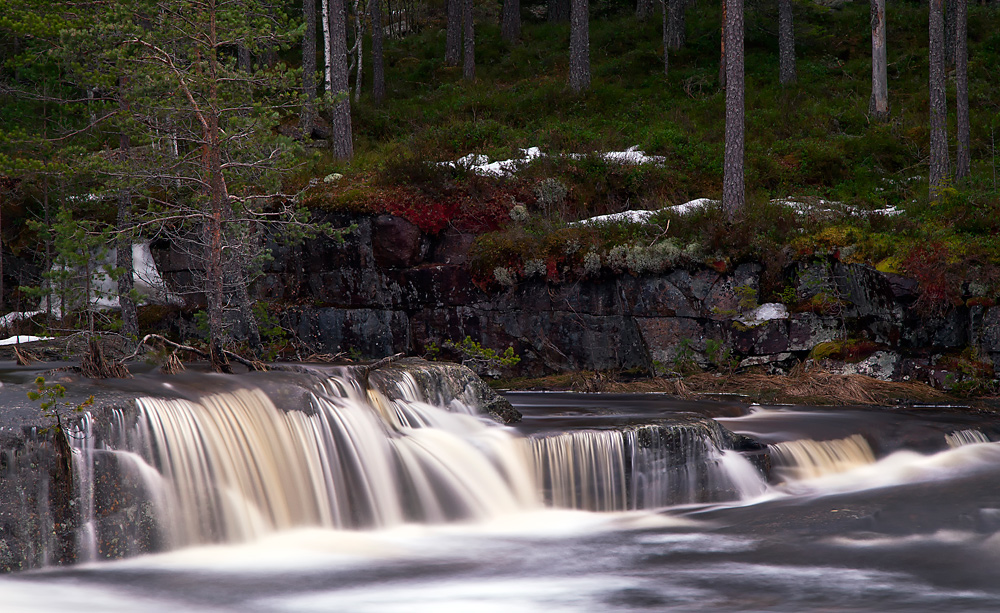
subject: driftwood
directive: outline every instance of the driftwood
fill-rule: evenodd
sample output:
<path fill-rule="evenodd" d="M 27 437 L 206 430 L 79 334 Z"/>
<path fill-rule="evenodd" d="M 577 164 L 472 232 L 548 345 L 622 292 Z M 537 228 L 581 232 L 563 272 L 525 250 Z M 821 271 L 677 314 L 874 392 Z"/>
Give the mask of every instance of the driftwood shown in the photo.
<path fill-rule="evenodd" d="M 24 366 L 29 365 L 39 360 L 40 359 L 27 349 L 21 349 L 19 345 L 14 345 L 13 351 L 14 351 L 16 362 L 19 366 Z"/>
<path fill-rule="evenodd" d="M 211 359 L 209 352 L 187 345 L 177 343 L 157 334 L 146 334 L 139 342 L 135 351 L 131 354 L 122 359 L 123 361 L 137 357 L 140 346 L 153 344 L 150 341 L 159 341 L 177 350 L 183 350 L 197 355 L 205 359 Z M 265 371 L 270 368 L 261 361 L 248 359 L 228 350 L 222 349 L 222 353 L 226 358 L 231 359 L 242 364 L 248 368 L 255 371 Z M 175 355 L 173 359 L 177 359 Z"/>
<path fill-rule="evenodd" d="M 121 362 L 111 360 L 105 357 L 103 346 L 98 336 L 90 336 L 89 341 L 89 348 L 88 352 L 81 361 L 81 371 L 84 376 L 91 378 L 131 378 L 132 376 L 127 367 Z"/>

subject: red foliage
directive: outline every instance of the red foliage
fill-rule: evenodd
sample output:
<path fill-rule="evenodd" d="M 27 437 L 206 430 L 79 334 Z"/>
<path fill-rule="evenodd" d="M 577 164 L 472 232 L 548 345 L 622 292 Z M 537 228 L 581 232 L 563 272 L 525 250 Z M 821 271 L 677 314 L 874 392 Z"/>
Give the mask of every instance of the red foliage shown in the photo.
<path fill-rule="evenodd" d="M 907 273 L 920 283 L 920 295 L 915 305 L 919 311 L 932 315 L 942 315 L 951 307 L 962 303 L 960 292 L 961 276 L 949 263 L 949 251 L 943 243 L 933 242 L 914 247 L 904 260 L 903 266 Z"/>

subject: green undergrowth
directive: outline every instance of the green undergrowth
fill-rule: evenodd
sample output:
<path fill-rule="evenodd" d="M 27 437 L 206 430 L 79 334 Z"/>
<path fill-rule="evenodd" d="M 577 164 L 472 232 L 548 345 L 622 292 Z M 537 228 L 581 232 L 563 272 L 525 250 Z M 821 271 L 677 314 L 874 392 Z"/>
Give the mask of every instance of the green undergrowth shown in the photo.
<path fill-rule="evenodd" d="M 314 176 L 342 173 L 341 180 L 319 183 L 306 195 L 310 206 L 336 211 L 398 214 L 434 235 L 450 228 L 479 233 L 471 261 L 477 284 L 494 289 L 533 278 L 559 283 L 617 274 L 643 274 L 683 267 L 710 267 L 722 272 L 751 259 L 768 265 L 761 300 L 780 299 L 782 270 L 794 261 L 834 258 L 846 263 L 864 263 L 921 280 L 923 306 L 932 311 L 953 304 L 988 305 L 1000 298 L 1000 191 L 996 188 L 995 135 L 1000 126 L 994 69 L 1000 62 L 1000 11 L 991 6 L 969 6 L 969 32 L 972 177 L 949 188 L 939 202 L 930 204 L 927 195 L 928 118 L 926 6 L 910 2 L 893 5 L 888 32 L 890 120 L 883 124 L 869 120 L 870 67 L 869 6 L 855 1 L 833 9 L 806 2 L 794 4 L 798 83 L 783 87 L 778 83 L 776 1 L 764 0 L 746 5 L 746 210 L 732 220 L 714 206 L 685 216 L 662 211 L 646 224 L 571 225 L 574 220 L 632 209 L 658 210 L 697 198 L 721 197 L 725 96 L 718 83 L 719 3 L 700 0 L 687 9 L 687 45 L 670 56 L 670 76 L 663 76 L 660 16 L 641 23 L 634 18 L 634 2 L 592 2 L 590 28 L 592 88 L 582 96 L 567 90 L 568 25 L 547 23 L 539 6 L 523 3 L 523 41 L 512 46 L 500 40 L 493 7 L 482 8 L 476 31 L 477 79 L 473 84 L 461 80 L 461 68 L 444 66 L 443 4 L 431 6 L 419 33 L 386 43 L 387 101 L 378 108 L 365 95 L 352 111 L 357 156 L 349 165 L 321 157 L 310 169 Z M 481 177 L 467 168 L 439 165 L 473 153 L 494 160 L 511 159 L 534 145 L 548 155 L 520 167 L 515 177 Z M 596 152 L 621 151 L 633 145 L 664 163 L 629 166 L 603 160 Z M 561 198 L 541 197 L 539 187 L 554 180 L 565 190 Z M 773 201 L 784 197 L 812 205 L 807 213 L 798 213 Z M 949 134 L 954 136 L 954 83 L 949 81 Z M 888 207 L 903 211 L 902 215 L 864 214 Z"/>

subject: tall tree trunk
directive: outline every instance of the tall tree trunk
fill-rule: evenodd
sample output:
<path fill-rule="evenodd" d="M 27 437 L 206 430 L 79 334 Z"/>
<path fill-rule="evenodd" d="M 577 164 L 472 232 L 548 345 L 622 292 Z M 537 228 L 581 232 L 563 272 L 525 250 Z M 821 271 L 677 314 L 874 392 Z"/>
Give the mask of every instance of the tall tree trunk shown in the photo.
<path fill-rule="evenodd" d="M 252 57 L 250 51 L 243 43 L 237 45 L 237 68 L 242 71 L 247 73 L 251 72 L 253 68 L 252 63 Z"/>
<path fill-rule="evenodd" d="M 796 67 L 795 44 L 793 20 L 793 9 L 791 0 L 779 0 L 779 80 L 782 85 L 787 85 L 796 82 Z"/>
<path fill-rule="evenodd" d="M 660 0 L 662 12 L 662 33 L 663 55 L 663 61 L 664 75 L 669 77 L 669 59 L 668 22 L 669 0 Z"/>
<path fill-rule="evenodd" d="M 473 13 L 473 0 L 463 0 L 463 78 L 468 81 L 474 81 L 476 69 L 475 66 L 475 35 Z"/>
<path fill-rule="evenodd" d="M 945 68 L 944 13 L 943 0 L 929 0 L 929 79 L 930 133 L 930 166 L 929 179 L 931 200 L 936 200 L 946 183 L 949 170 L 949 160 L 947 140 L 947 125 Z"/>
<path fill-rule="evenodd" d="M 375 105 L 380 105 L 384 102 L 385 94 L 384 53 L 383 47 L 384 35 L 384 27 L 382 21 L 381 0 L 369 0 L 369 9 L 371 13 L 372 29 L 372 57 L 373 79 L 372 92 Z"/>
<path fill-rule="evenodd" d="M 464 0 L 448 0 L 447 9 L 447 21 L 446 40 L 445 61 L 448 66 L 456 66 L 461 62 L 462 48 L 462 38 L 464 6 Z"/>
<path fill-rule="evenodd" d="M 324 76 L 325 88 L 328 93 L 333 94 L 332 64 L 331 59 L 330 15 L 330 0 L 321 0 L 321 19 L 323 38 Z"/>
<path fill-rule="evenodd" d="M 887 85 L 887 58 L 886 35 L 885 0 L 870 0 L 871 15 L 872 65 L 872 81 L 869 114 L 872 120 L 878 122 L 886 122 L 889 117 L 889 109 Z"/>
<path fill-rule="evenodd" d="M 353 144 L 349 92 L 349 65 L 347 55 L 346 26 L 346 4 L 341 0 L 328 0 L 330 2 L 329 11 L 330 63 L 331 69 L 331 91 L 337 98 L 332 113 L 331 127 L 332 127 L 331 143 L 334 157 L 343 160 L 350 160 L 353 156 Z"/>
<path fill-rule="evenodd" d="M 589 0 L 572 0 L 571 7 L 569 84 L 572 91 L 579 93 L 589 89 L 591 77 L 590 72 L 589 47 Z"/>
<path fill-rule="evenodd" d="M 957 151 L 956 180 L 960 180 L 970 175 L 970 131 L 968 81 L 967 20 L 967 0 L 956 0 L 956 27 L 955 54 L 956 80 L 957 134 L 958 146 Z"/>
<path fill-rule="evenodd" d="M 363 15 L 366 11 L 360 10 L 360 4 L 361 0 L 354 0 L 354 14 L 355 44 L 353 48 L 354 56 L 352 63 L 354 63 L 356 69 L 355 76 L 355 103 L 360 102 L 360 98 L 363 81 L 363 59 L 364 19 Z"/>
<path fill-rule="evenodd" d="M 636 13 L 637 20 L 645 21 L 655 13 L 653 0 L 637 0 Z"/>
<path fill-rule="evenodd" d="M 745 132 L 744 115 L 744 43 L 743 0 L 727 0 L 726 21 L 726 110 L 723 195 L 723 208 L 731 218 L 743 208 L 745 200 L 744 169 L 744 138 Z"/>
<path fill-rule="evenodd" d="M 303 106 L 300 114 L 299 129 L 305 139 L 311 139 L 316 113 L 315 107 L 316 87 L 316 7 L 315 0 L 303 0 L 303 7 L 305 26 L 302 45 L 302 72 Z"/>
<path fill-rule="evenodd" d="M 548 21 L 558 23 L 570 21 L 571 5 L 571 0 L 548 0 Z"/>
<path fill-rule="evenodd" d="M 956 58 L 956 48 L 955 44 L 957 40 L 956 24 L 957 20 L 957 0 L 945 0 L 945 51 L 946 71 L 954 67 Z"/>
<path fill-rule="evenodd" d="M 720 41 L 720 52 L 719 79 L 720 89 L 726 89 L 727 81 L 726 47 L 727 39 L 726 31 L 727 27 L 727 0 L 721 0 Z"/>
<path fill-rule="evenodd" d="M 503 4 L 501 22 L 501 37 L 510 44 L 514 44 L 520 37 L 521 31 L 520 6 L 520 0 L 504 0 Z"/>
<path fill-rule="evenodd" d="M 682 48 L 686 41 L 686 0 L 671 0 L 668 4 L 669 8 L 668 31 L 668 41 L 671 50 L 678 50 Z"/>

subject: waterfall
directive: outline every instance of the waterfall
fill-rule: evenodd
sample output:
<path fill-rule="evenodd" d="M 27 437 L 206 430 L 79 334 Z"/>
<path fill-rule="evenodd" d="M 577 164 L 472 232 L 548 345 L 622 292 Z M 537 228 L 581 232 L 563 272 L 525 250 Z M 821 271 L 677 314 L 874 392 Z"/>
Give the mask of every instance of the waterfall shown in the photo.
<path fill-rule="evenodd" d="M 945 440 L 949 447 L 956 448 L 967 445 L 982 443 L 989 443 L 990 441 L 988 437 L 980 431 L 976 429 L 966 429 L 964 430 L 956 431 L 945 435 Z"/>
<path fill-rule="evenodd" d="M 665 426 L 652 425 L 618 429 L 586 430 L 543 435 L 527 440 L 534 459 L 535 477 L 545 493 L 547 501 L 553 506 L 594 511 L 611 511 L 654 508 L 677 504 L 738 499 L 760 493 L 765 486 L 760 473 L 738 454 L 721 451 L 703 430 L 686 426 Z"/>
<path fill-rule="evenodd" d="M 730 500 L 753 496 L 763 488 L 762 476 L 738 453 L 722 450 L 729 436 L 716 422 L 699 418 L 578 430 L 526 434 L 491 420 L 516 412 L 473 377 L 424 366 L 423 372 L 394 368 L 360 377 L 357 369 L 332 368 L 228 377 L 187 375 L 137 384 L 143 391 L 130 402 L 83 415 L 70 430 L 76 498 L 72 534 L 76 562 L 117 558 L 199 544 L 243 542 L 294 528 L 377 529 L 411 523 L 478 521 L 548 506 L 595 511 L 650 509 L 682 503 Z M 34 554 L 23 558 L 28 566 L 47 563 L 48 558 Z M 39 549 L 45 556 L 55 545 L 42 543 Z"/>
<path fill-rule="evenodd" d="M 858 466 L 875 463 L 875 456 L 867 440 L 858 433 L 847 438 L 825 441 L 818 441 L 807 439 L 778 443 L 770 446 L 772 461 L 778 474 L 787 479 L 802 480 L 842 472 Z"/>

